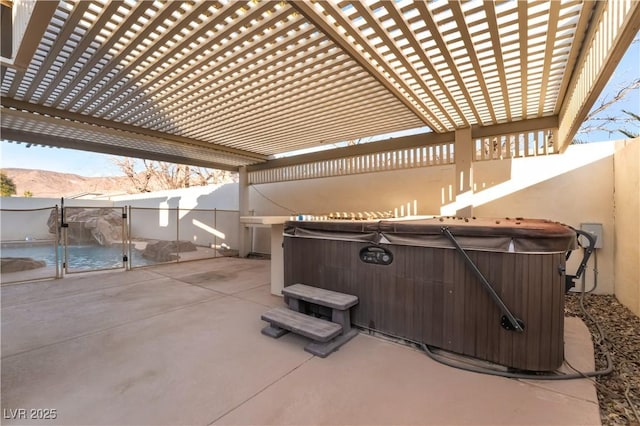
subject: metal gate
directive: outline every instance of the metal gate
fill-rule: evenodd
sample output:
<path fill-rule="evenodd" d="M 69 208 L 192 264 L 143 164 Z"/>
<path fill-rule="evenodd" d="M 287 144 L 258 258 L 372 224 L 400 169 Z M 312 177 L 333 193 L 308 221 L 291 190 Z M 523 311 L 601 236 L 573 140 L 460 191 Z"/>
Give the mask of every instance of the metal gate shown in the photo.
<path fill-rule="evenodd" d="M 63 265 L 65 273 L 73 273 L 104 270 L 122 269 L 127 267 L 128 260 L 125 242 L 127 238 L 126 216 L 124 207 L 63 207 L 62 211 Z"/>

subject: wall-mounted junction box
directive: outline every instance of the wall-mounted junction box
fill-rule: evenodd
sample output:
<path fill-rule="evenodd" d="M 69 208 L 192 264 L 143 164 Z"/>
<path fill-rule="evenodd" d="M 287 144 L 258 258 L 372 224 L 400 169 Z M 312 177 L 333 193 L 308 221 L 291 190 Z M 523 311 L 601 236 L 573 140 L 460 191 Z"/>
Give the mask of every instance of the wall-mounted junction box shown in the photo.
<path fill-rule="evenodd" d="M 603 248 L 603 228 L 601 223 L 581 223 L 580 228 L 582 230 L 588 232 L 596 237 L 595 248 Z M 588 241 L 585 237 L 580 237 L 580 242 L 584 247 L 588 247 Z"/>

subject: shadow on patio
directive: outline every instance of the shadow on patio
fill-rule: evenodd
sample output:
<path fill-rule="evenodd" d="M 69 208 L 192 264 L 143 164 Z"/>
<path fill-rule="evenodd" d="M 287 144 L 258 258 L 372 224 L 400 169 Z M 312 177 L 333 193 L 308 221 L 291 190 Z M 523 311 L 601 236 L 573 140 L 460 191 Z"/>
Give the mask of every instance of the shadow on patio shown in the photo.
<path fill-rule="evenodd" d="M 262 335 L 260 315 L 272 306 L 284 306 L 283 300 L 269 293 L 269 261 L 232 258 L 220 258 L 136 270 L 79 275 L 55 281 L 2 286 L 2 403 L 4 424 L 438 424 L 600 424 L 595 385 L 586 379 L 556 382 L 514 380 L 465 372 L 440 365 L 415 349 L 362 333 L 324 360 L 304 352 L 305 339 L 289 334 L 277 340 Z M 574 367 L 584 371 L 594 369 L 592 342 L 586 326 L 577 318 L 565 318 L 565 355 Z M 55 410 L 55 419 L 45 421 L 30 418 L 31 409 Z"/>

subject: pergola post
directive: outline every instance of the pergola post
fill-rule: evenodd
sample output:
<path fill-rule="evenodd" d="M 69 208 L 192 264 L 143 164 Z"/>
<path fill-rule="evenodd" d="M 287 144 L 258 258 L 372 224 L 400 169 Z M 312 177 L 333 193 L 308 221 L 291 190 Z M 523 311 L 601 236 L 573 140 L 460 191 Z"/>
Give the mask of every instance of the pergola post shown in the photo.
<path fill-rule="evenodd" d="M 248 174 L 246 166 L 241 166 L 239 169 L 239 217 L 249 216 L 249 189 Z M 250 233 L 247 226 L 239 221 L 239 256 L 242 258 L 247 257 L 251 249 Z"/>
<path fill-rule="evenodd" d="M 455 194 L 456 216 L 463 217 L 469 217 L 473 216 L 473 179 L 472 132 L 470 127 L 455 131 L 454 155 L 455 161 Z"/>

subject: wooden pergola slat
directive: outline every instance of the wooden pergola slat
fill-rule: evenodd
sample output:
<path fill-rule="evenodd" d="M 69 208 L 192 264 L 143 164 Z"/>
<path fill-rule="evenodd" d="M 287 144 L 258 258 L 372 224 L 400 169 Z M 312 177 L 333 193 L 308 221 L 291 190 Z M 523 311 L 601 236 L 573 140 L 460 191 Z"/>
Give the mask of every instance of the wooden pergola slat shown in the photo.
<path fill-rule="evenodd" d="M 271 157 L 299 149 L 314 148 L 389 132 L 427 127 L 439 134 L 467 128 L 501 130 L 500 139 L 509 149 L 499 154 L 507 157 L 529 148 L 529 141 L 520 147 L 520 123 L 556 123 L 543 128 L 555 135 L 553 148 L 540 136 L 535 153 L 559 152 L 567 146 L 640 26 L 639 2 L 578 0 L 436 2 L 412 1 L 307 0 L 274 2 L 265 0 L 140 2 L 99 0 L 61 0 L 38 9 L 41 28 L 25 34 L 25 45 L 37 46 L 28 67 L 14 67 L 2 59 L 2 112 L 20 110 L 20 123 L 38 127 L 38 132 L 18 127 L 14 112 L 2 119 L 2 130 L 32 139 L 51 130 L 50 143 L 61 143 L 64 121 L 83 123 L 93 136 L 102 131 L 106 135 L 98 149 L 127 152 L 125 141 L 136 142 L 132 137 L 117 138 L 112 131 L 139 135 L 172 147 L 197 147 L 199 155 L 209 149 L 215 162 L 228 161 L 231 167 L 271 161 Z M 73 147 L 85 142 L 90 150 L 92 138 L 82 138 L 73 127 Z"/>

